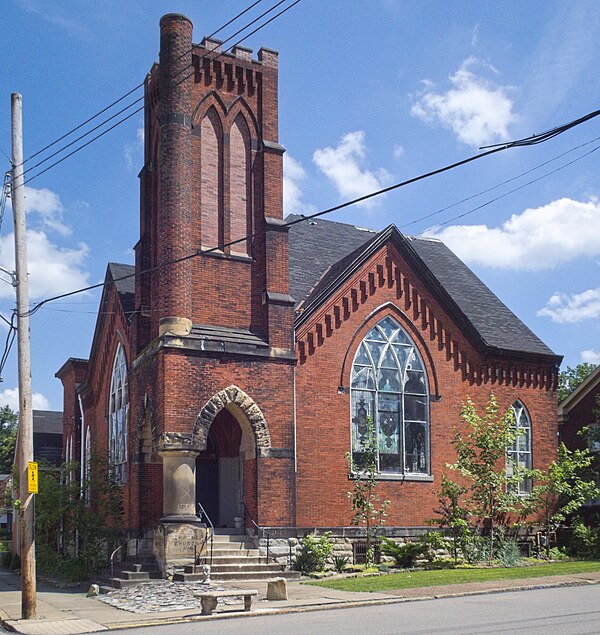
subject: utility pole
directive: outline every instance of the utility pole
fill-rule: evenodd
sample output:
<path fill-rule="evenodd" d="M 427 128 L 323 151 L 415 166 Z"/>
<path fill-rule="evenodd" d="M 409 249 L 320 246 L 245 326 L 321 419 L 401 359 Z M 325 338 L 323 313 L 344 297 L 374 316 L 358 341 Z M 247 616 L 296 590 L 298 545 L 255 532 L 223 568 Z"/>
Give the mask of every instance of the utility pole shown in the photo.
<path fill-rule="evenodd" d="M 11 96 L 12 135 L 12 179 L 11 198 L 14 222 L 15 252 L 18 359 L 19 409 L 19 456 L 20 524 L 22 619 L 31 619 L 36 617 L 36 575 L 34 521 L 34 495 L 29 492 L 28 463 L 33 461 L 33 424 L 29 321 L 29 299 L 27 262 L 27 244 L 24 202 L 23 153 L 22 118 L 22 95 L 14 92 Z"/>

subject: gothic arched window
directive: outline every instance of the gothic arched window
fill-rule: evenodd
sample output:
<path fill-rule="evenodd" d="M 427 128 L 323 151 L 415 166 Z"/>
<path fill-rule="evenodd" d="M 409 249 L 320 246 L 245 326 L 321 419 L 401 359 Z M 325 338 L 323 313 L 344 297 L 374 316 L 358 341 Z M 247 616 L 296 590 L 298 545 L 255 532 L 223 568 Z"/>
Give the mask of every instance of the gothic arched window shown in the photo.
<path fill-rule="evenodd" d="M 514 476 L 515 468 L 530 470 L 532 469 L 531 419 L 522 401 L 516 400 L 512 406 L 514 415 L 513 430 L 519 432 L 513 443 L 507 452 L 507 475 L 510 477 Z M 517 482 L 510 485 L 518 495 L 526 495 L 530 493 L 532 488 L 532 482 L 531 478 L 524 478 Z"/>
<path fill-rule="evenodd" d="M 123 348 L 119 343 L 115 356 L 112 373 L 109 403 L 108 421 L 109 425 L 109 462 L 114 476 L 118 483 L 124 483 L 126 479 L 127 443 L 128 401 L 128 388 L 126 360 Z"/>
<path fill-rule="evenodd" d="M 429 408 L 428 383 L 424 365 L 416 346 L 403 328 L 392 317 L 386 317 L 369 331 L 356 352 L 351 374 L 351 410 L 352 452 L 355 465 L 361 465 L 361 456 L 368 441 L 369 428 L 373 429 L 377 450 L 377 468 L 380 473 L 407 475 L 426 475 L 430 473 L 429 441 Z"/>

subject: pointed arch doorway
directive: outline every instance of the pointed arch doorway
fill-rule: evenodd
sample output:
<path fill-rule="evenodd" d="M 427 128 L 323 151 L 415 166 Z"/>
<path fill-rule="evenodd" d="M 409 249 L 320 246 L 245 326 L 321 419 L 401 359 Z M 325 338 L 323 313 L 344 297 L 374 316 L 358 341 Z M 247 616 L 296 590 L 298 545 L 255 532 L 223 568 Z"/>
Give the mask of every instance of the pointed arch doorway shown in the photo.
<path fill-rule="evenodd" d="M 257 474 L 259 457 L 269 456 L 271 445 L 269 428 L 262 412 L 252 398 L 237 386 L 232 385 L 217 393 L 206 403 L 198 415 L 192 437 L 200 452 L 196 462 L 196 500 L 202 504 L 214 525 L 222 527 L 234 527 L 234 517 L 244 517 L 242 502 L 246 504 L 249 512 L 257 518 Z"/>
<path fill-rule="evenodd" d="M 215 527 L 234 527 L 234 518 L 242 514 L 242 503 L 244 495 L 245 452 L 241 451 L 242 431 L 236 419 L 229 410 L 223 409 L 215 417 L 209 429 L 205 450 L 200 452 L 196 460 L 196 499 L 205 509 Z"/>

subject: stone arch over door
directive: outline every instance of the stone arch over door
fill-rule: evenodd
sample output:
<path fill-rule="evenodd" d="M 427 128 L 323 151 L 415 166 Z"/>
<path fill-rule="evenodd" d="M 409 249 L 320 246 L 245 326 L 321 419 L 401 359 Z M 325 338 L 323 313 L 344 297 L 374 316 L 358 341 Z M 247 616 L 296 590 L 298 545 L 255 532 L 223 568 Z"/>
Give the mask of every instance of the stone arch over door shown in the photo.
<path fill-rule="evenodd" d="M 240 425 L 243 433 L 248 432 L 247 427 L 250 426 L 257 456 L 269 456 L 271 447 L 270 434 L 266 420 L 261 410 L 251 397 L 234 384 L 215 394 L 202 408 L 195 423 L 192 435 L 193 439 L 193 444 L 198 450 L 202 451 L 206 449 L 209 429 L 215 418 L 220 411 L 226 408 L 233 414 Z"/>

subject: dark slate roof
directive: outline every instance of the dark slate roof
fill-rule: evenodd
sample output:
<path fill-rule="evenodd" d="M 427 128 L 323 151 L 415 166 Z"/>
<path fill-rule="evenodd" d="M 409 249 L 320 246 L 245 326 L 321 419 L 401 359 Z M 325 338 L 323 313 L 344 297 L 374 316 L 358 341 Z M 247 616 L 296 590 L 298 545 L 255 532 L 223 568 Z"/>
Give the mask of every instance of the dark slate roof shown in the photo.
<path fill-rule="evenodd" d="M 132 275 L 135 271 L 135 266 L 116 263 L 108 263 L 108 270 L 114 282 L 123 310 L 126 315 L 133 313 L 135 309 L 135 279 Z M 124 276 L 132 276 L 121 280 L 118 279 Z"/>
<path fill-rule="evenodd" d="M 57 411 L 37 410 L 33 410 L 33 433 L 53 434 L 62 435 L 63 429 L 63 413 Z"/>
<path fill-rule="evenodd" d="M 486 346 L 512 351 L 548 355 L 555 355 L 463 262 L 439 240 L 404 237 L 395 227 L 391 226 L 381 232 L 375 232 L 343 223 L 317 219 L 292 225 L 289 230 L 290 275 L 290 292 L 300 306 L 310 312 L 310 305 L 323 300 L 329 289 L 370 249 L 377 249 L 382 239 L 392 235 L 407 245 L 408 253 L 427 274 L 438 289 L 434 289 L 475 332 Z M 286 217 L 288 222 L 299 217 L 294 215 Z"/>
<path fill-rule="evenodd" d="M 361 229 L 349 224 L 316 219 L 292 225 L 289 230 L 289 246 L 290 294 L 298 303 L 306 298 L 323 273 L 330 267 L 356 249 L 362 246 L 377 233 L 372 230 Z M 298 219 L 298 215 L 290 215 L 284 220 L 288 222 Z"/>

